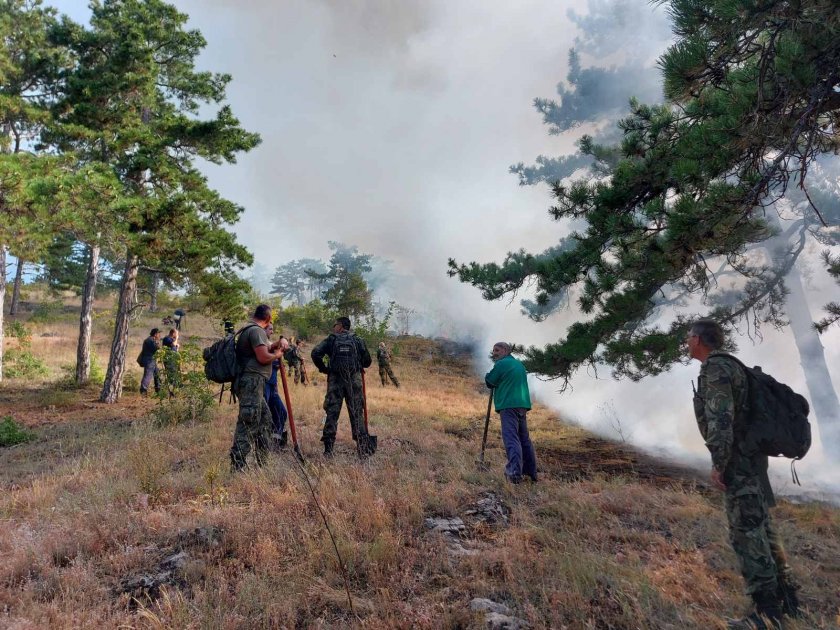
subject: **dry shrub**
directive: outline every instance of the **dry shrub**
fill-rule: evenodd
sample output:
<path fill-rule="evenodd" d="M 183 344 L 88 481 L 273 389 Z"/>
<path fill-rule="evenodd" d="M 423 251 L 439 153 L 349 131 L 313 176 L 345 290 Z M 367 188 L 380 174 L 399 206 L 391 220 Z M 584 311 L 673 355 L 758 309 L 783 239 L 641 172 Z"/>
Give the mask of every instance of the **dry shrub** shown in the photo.
<path fill-rule="evenodd" d="M 155 501 L 160 499 L 166 487 L 166 478 L 170 469 L 170 463 L 165 446 L 150 439 L 139 438 L 134 441 L 134 445 L 127 454 L 127 468 L 137 483 L 139 491 L 149 496 L 151 500 Z"/>

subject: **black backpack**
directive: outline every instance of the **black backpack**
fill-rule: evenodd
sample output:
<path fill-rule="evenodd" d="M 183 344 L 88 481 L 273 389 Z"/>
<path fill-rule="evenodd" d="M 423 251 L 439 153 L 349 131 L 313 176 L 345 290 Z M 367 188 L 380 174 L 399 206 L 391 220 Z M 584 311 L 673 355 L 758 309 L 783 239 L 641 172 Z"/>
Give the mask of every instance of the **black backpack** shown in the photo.
<path fill-rule="evenodd" d="M 771 376 L 763 372 L 760 366 L 749 368 L 736 358 L 730 355 L 725 355 L 741 366 L 746 374 L 748 383 L 747 409 L 745 409 L 743 426 L 741 427 L 742 451 L 746 454 L 756 453 L 776 457 L 786 457 L 795 460 L 802 459 L 807 453 L 811 445 L 811 427 L 808 419 L 809 405 L 806 399 L 786 385 L 777 381 Z"/>
<path fill-rule="evenodd" d="M 358 372 L 361 368 L 357 340 L 355 336 L 349 333 L 342 333 L 334 336 L 332 348 L 329 358 L 329 368 L 331 372 L 335 371 L 340 372 Z"/>
<path fill-rule="evenodd" d="M 208 380 L 218 383 L 231 383 L 235 381 L 243 370 L 236 351 L 239 337 L 242 332 L 257 324 L 248 324 L 233 334 L 229 334 L 203 350 L 202 356 L 205 362 L 204 371 Z"/>

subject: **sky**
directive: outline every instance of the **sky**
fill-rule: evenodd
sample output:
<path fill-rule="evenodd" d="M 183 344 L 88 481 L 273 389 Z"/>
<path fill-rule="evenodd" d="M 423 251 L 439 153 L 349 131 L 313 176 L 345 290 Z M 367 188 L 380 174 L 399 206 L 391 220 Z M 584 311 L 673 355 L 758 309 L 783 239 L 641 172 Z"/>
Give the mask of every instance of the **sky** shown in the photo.
<path fill-rule="evenodd" d="M 389 260 L 399 280 L 391 290 L 400 303 L 436 312 L 454 330 L 471 334 L 486 349 L 501 339 L 533 345 L 558 340 L 575 316 L 566 310 L 537 325 L 520 315 L 518 300 L 485 303 L 476 290 L 446 276 L 448 257 L 463 261 L 501 261 L 510 250 L 542 251 L 566 233 L 547 217 L 551 199 L 546 186 L 521 187 L 508 166 L 570 151 L 575 135 L 551 136 L 532 104 L 534 97 L 555 97 L 557 83 L 566 78 L 568 53 L 584 26 L 605 36 L 590 40 L 589 48 L 618 64 L 631 55 L 652 64 L 667 42 L 667 21 L 661 9 L 641 0 L 520 0 L 514 3 L 485 0 L 177 0 L 173 3 L 190 17 L 189 26 L 200 30 L 209 43 L 199 60 L 199 68 L 233 75 L 227 99 L 245 129 L 261 133 L 263 144 L 231 165 L 205 167 L 211 186 L 246 209 L 235 231 L 260 264 L 270 269 L 297 257 L 328 258 L 327 240 L 338 240 Z M 557 382 L 532 381 L 536 396 L 568 419 L 615 438 L 621 434 L 647 449 L 706 468 L 709 462 L 692 415 L 690 382 L 698 372 L 696 363 L 638 383 L 614 382 L 605 368 L 596 375 L 582 369 L 569 393 L 557 394 Z M 804 387 L 790 335 L 766 330 L 763 344 L 742 343 L 743 359 L 760 363 L 796 388 Z M 818 443 L 814 454 L 798 466 L 808 491 L 828 487 L 840 493 L 840 470 L 823 466 Z M 78 21 L 88 20 L 85 1 L 53 0 L 49 3 Z M 832 286 L 815 273 L 813 277 L 814 313 Z M 824 338 L 830 367 L 840 365 L 836 331 Z M 634 21 L 616 25 L 611 7 L 631 4 Z M 481 357 L 478 372 L 490 367 Z"/>

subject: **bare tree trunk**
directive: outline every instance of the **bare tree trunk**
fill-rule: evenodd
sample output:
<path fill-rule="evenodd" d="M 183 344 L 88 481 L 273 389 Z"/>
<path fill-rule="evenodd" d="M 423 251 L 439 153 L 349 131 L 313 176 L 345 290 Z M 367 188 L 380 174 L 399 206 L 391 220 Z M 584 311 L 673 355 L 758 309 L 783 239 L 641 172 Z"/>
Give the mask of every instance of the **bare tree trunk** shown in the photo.
<path fill-rule="evenodd" d="M 139 265 L 139 257 L 129 252 L 126 260 L 126 264 L 121 284 L 115 325 L 115 329 L 107 372 L 100 398 L 100 402 L 113 403 L 120 399 L 126 364 L 126 354 L 128 339 L 130 314 L 134 303 Z"/>
<path fill-rule="evenodd" d="M 10 317 L 16 317 L 19 306 L 21 285 L 22 283 L 22 277 L 24 261 L 18 256 L 15 278 L 14 282 L 12 299 L 10 307 Z"/>
<path fill-rule="evenodd" d="M 824 350 L 819 335 L 813 325 L 813 318 L 808 306 L 801 276 L 795 262 L 784 280 L 789 292 L 785 304 L 785 313 L 790 321 L 790 327 L 799 355 L 816 425 L 817 425 L 824 451 L 833 461 L 840 461 L 840 405 L 825 358 Z M 788 237 L 783 233 L 774 238 L 766 248 L 772 259 L 778 257 L 780 251 L 785 251 L 789 249 Z M 768 222 L 772 227 L 783 228 L 776 212 L 767 212 Z M 804 238 L 802 231 L 808 225 L 800 224 L 796 231 L 790 233 L 793 238 Z"/>
<path fill-rule="evenodd" d="M 75 379 L 77 385 L 85 385 L 90 378 L 91 356 L 92 315 L 100 252 L 99 244 L 90 245 L 87 274 L 83 290 L 77 351 L 77 361 Z"/>
<path fill-rule="evenodd" d="M 0 383 L 3 379 L 4 340 L 4 311 L 6 287 L 6 250 L 5 245 L 0 244 Z"/>
<path fill-rule="evenodd" d="M 825 358 L 824 349 L 819 336 L 813 325 L 813 318 L 808 307 L 800 273 L 794 268 L 785 281 L 790 292 L 786 304 L 786 310 L 799 354 L 801 364 L 809 392 L 813 410 L 825 454 L 833 461 L 840 461 L 840 405 Z"/>
<path fill-rule="evenodd" d="M 158 307 L 157 303 L 159 280 L 159 272 L 154 271 L 151 276 L 150 299 L 150 303 L 149 310 L 152 312 L 158 312 Z"/>

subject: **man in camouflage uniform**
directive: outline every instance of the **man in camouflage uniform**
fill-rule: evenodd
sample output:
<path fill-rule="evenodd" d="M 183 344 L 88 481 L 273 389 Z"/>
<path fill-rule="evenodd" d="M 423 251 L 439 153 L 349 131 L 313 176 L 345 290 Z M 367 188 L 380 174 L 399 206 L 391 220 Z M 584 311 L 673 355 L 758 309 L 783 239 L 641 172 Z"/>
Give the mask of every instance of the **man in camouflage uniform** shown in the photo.
<path fill-rule="evenodd" d="M 302 368 L 302 364 L 303 360 L 301 355 L 304 345 L 303 341 L 299 340 L 294 340 L 284 354 L 284 357 L 288 365 L 288 376 L 290 377 L 294 376 L 294 383 L 297 384 L 303 381 Z"/>
<path fill-rule="evenodd" d="M 398 389 L 400 385 L 392 370 L 390 365 L 391 355 L 384 342 L 380 342 L 376 353 L 379 370 L 379 375 L 383 386 L 387 386 L 386 374 Z"/>
<path fill-rule="evenodd" d="M 327 391 L 323 407 L 326 413 L 322 438 L 325 456 L 332 456 L 342 402 L 346 401 L 354 441 L 356 441 L 359 457 L 363 459 L 373 454 L 376 446 L 368 435 L 364 421 L 362 370 L 370 366 L 372 361 L 364 341 L 350 332 L 351 323 L 348 317 L 338 317 L 333 326 L 333 333 L 315 347 L 311 353 L 313 364 L 322 373 L 327 374 Z M 324 357 L 328 358 L 328 365 L 324 361 Z"/>
<path fill-rule="evenodd" d="M 246 458 L 253 442 L 257 465 L 263 465 L 272 429 L 272 416 L 264 396 L 267 381 L 272 371 L 272 362 L 282 357 L 282 350 L 278 350 L 280 342 L 270 343 L 266 331 L 272 320 L 271 307 L 262 303 L 255 310 L 251 323 L 240 331 L 236 343 L 236 352 L 241 371 L 233 386 L 239 401 L 239 412 L 232 446 L 230 451 L 231 467 L 234 472 L 243 470 L 246 465 Z"/>
<path fill-rule="evenodd" d="M 767 474 L 768 460 L 766 455 L 742 452 L 738 427 L 742 420 L 747 400 L 747 376 L 739 364 L 721 351 L 724 341 L 723 331 L 718 324 L 710 320 L 699 320 L 692 325 L 686 340 L 690 356 L 702 363 L 694 398 L 694 409 L 699 429 L 711 454 L 712 464 L 711 480 L 716 487 L 723 491 L 732 547 L 738 557 L 747 592 L 755 602 L 755 612 L 741 620 L 730 622 L 729 628 L 757 629 L 780 628 L 782 614 L 796 615 L 799 611 L 796 589 L 781 540 L 771 523 L 769 508 L 776 504 Z"/>

